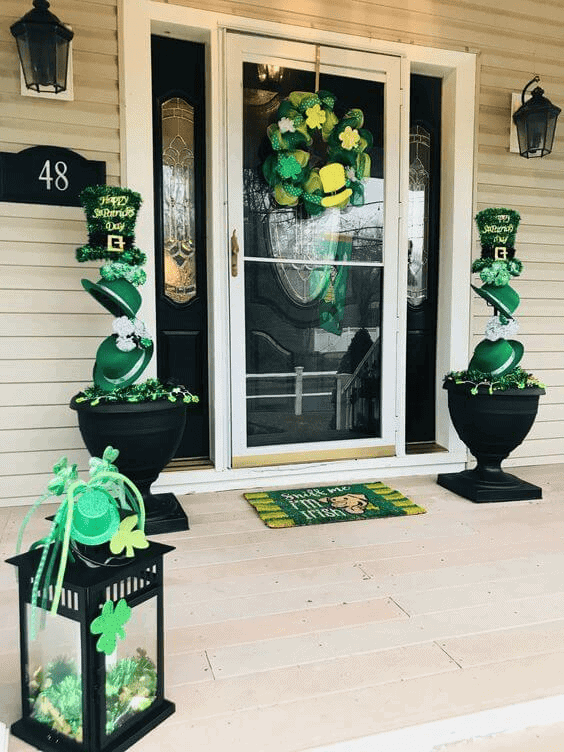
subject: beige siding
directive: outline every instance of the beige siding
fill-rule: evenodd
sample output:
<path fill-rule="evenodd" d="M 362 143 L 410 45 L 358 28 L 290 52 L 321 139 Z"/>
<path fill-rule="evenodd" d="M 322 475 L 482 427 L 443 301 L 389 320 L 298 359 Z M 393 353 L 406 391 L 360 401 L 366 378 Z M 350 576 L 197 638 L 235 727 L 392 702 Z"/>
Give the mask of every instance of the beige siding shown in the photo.
<path fill-rule="evenodd" d="M 0 504 L 29 503 L 43 491 L 54 462 L 64 453 L 84 470 L 89 456 L 78 433 L 76 416 L 67 405 L 72 395 L 90 381 L 94 355 L 101 337 L 107 335 L 111 318 L 83 292 L 79 279 L 99 265 L 78 265 L 73 251 L 87 239 L 82 209 L 7 203 L 0 203 L 0 500 Z M 21 97 L 16 47 L 8 27 L 32 6 L 22 0 L 3 0 L 0 9 L 0 96 L 2 103 L 0 150 L 14 153 L 30 146 L 45 144 L 71 148 L 89 159 L 105 161 L 109 183 L 120 184 L 116 0 L 58 0 L 54 12 L 73 28 L 74 102 Z"/>
<path fill-rule="evenodd" d="M 344 0 L 338 4 L 319 0 L 183 0 L 178 5 L 382 39 L 479 53 L 479 85 L 476 175 L 476 210 L 496 205 L 513 207 L 523 215 L 517 240 L 519 256 L 525 264 L 523 277 L 514 283 L 522 298 L 519 315 L 526 353 L 522 364 L 537 373 L 548 386 L 531 436 L 513 455 L 518 463 L 560 462 L 564 454 L 564 131 L 564 122 L 559 125 L 553 154 L 544 160 L 526 160 L 508 152 L 510 98 L 537 72 L 549 97 L 562 107 L 564 102 L 564 6 L 561 0 L 432 0 Z M 0 381 L 3 385 L 0 411 L 0 495 L 9 503 L 27 503 L 42 489 L 55 456 L 65 451 L 83 466 L 87 457 L 77 433 L 75 416 L 66 405 L 75 388 L 88 380 L 96 345 L 107 332 L 108 318 L 82 293 L 79 280 L 85 270 L 74 262 L 73 249 L 85 239 L 85 228 L 80 210 L 0 204 Z M 75 102 L 39 101 L 20 97 L 15 48 L 8 26 L 28 9 L 23 0 L 4 0 L 0 12 L 0 94 L 2 98 L 1 150 L 10 151 L 45 143 L 69 147 L 89 158 L 105 160 L 110 184 L 120 183 L 116 0 L 58 0 L 55 12 L 76 30 L 74 46 Z M 488 313 L 481 299 L 472 301 L 474 342 L 480 340 Z"/>

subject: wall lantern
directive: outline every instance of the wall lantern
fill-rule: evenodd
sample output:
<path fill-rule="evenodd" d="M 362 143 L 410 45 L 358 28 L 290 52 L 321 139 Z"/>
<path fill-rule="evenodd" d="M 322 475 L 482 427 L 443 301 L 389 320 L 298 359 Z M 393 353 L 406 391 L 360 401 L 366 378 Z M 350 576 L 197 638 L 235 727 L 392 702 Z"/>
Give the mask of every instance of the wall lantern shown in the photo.
<path fill-rule="evenodd" d="M 544 97 L 544 90 L 538 86 L 532 90 L 529 100 L 525 101 L 526 90 L 533 84 L 540 81 L 539 76 L 535 76 L 524 88 L 521 97 L 521 107 L 514 113 L 513 118 L 517 131 L 519 146 L 519 153 L 526 158 L 542 157 L 551 153 L 554 138 L 556 123 L 561 110 Z"/>
<path fill-rule="evenodd" d="M 72 31 L 61 23 L 58 18 L 48 10 L 50 3 L 45 0 L 33 0 L 34 8 L 10 27 L 11 33 L 15 37 L 26 87 L 37 92 L 45 91 L 64 92 L 67 87 L 67 74 L 69 58 L 69 45 L 74 35 Z"/>

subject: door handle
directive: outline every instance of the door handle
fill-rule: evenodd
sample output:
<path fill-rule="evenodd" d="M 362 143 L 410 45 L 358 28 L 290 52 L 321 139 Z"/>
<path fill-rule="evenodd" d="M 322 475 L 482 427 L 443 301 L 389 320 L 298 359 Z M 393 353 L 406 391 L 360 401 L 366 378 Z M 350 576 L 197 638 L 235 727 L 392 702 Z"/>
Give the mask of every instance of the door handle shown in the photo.
<path fill-rule="evenodd" d="M 236 231 L 234 228 L 231 238 L 231 273 L 233 277 L 238 277 L 238 263 L 239 247 L 238 240 L 236 235 Z"/>

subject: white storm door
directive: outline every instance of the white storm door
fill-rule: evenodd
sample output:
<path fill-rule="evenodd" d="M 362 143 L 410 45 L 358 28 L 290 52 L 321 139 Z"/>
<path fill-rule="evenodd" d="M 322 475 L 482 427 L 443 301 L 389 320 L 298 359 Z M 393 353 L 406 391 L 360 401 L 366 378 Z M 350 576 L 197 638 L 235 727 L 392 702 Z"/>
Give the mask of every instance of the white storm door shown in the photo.
<path fill-rule="evenodd" d="M 232 386 L 232 462 L 234 467 L 391 455 L 395 454 L 396 438 L 397 301 L 400 174 L 400 58 L 227 32 L 226 61 L 227 155 L 229 196 L 228 215 L 230 236 L 235 232 L 239 247 L 237 275 L 232 272 L 230 289 Z M 317 71 L 320 90 L 330 91 L 336 98 L 334 111 L 340 119 L 353 107 L 364 112 L 364 128 L 371 132 L 374 143 L 366 150 L 371 160 L 370 176 L 363 181 L 364 199 L 361 205 L 327 209 L 316 216 L 309 216 L 302 206 L 279 206 L 263 176 L 262 164 L 272 151 L 267 134 L 269 124 L 277 122 L 279 105 L 292 92 L 315 92 Z M 327 164 L 326 144 L 317 136 L 310 148 L 310 167 Z"/>

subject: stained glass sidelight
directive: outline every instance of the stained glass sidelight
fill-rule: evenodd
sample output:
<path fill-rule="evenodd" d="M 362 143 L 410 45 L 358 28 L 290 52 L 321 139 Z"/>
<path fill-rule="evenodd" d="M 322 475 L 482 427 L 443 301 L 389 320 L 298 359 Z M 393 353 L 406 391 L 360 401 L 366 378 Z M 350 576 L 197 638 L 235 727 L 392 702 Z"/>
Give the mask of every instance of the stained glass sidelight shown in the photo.
<path fill-rule="evenodd" d="M 177 97 L 166 100 L 162 105 L 161 113 L 162 125 L 162 159 L 163 243 L 164 295 L 177 304 L 187 304 L 197 293 L 196 266 L 195 223 L 194 108 L 183 99 Z"/>
<path fill-rule="evenodd" d="M 420 125 L 414 125 L 410 131 L 409 201 L 408 224 L 408 303 L 413 306 L 418 307 L 428 298 L 428 253 L 429 231 L 430 167 L 430 133 Z"/>

